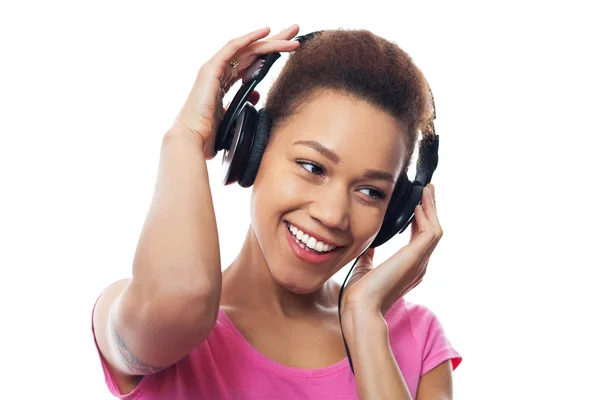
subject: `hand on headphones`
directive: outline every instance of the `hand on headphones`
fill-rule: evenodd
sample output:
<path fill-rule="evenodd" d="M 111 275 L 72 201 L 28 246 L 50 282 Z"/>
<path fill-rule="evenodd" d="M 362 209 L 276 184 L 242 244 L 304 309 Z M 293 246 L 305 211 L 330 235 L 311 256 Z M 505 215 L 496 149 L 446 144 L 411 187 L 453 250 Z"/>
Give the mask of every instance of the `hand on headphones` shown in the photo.
<path fill-rule="evenodd" d="M 419 284 L 424 276 L 429 259 L 443 234 L 436 211 L 434 185 L 429 183 L 423 191 L 422 200 L 422 205 L 418 205 L 415 210 L 415 217 L 411 224 L 411 238 L 408 244 L 379 266 L 374 269 L 373 264 L 374 248 L 369 249 L 357 262 L 352 275 L 343 291 L 341 310 L 342 315 L 347 315 L 351 318 L 343 318 L 344 322 L 352 320 L 353 313 L 362 312 L 380 313 L 383 317 L 394 303 Z"/>
<path fill-rule="evenodd" d="M 295 37 L 299 30 L 297 24 L 292 26 L 264 40 L 260 40 L 269 33 L 270 28 L 263 28 L 231 40 L 209 60 L 201 67 L 194 84 L 183 107 L 170 130 L 175 134 L 193 134 L 201 140 L 206 160 L 212 159 L 216 154 L 214 147 L 215 136 L 224 115 L 223 98 L 229 90 L 243 75 L 244 71 L 256 61 L 259 56 L 274 52 L 288 52 L 296 50 L 299 46 L 299 42 L 290 40 Z"/>

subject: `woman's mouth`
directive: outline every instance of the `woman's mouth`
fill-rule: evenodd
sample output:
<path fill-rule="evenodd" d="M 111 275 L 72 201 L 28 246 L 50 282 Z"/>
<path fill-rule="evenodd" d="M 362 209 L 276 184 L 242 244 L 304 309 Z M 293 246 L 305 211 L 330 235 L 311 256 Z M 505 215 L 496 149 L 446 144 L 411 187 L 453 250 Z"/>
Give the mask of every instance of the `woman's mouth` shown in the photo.
<path fill-rule="evenodd" d="M 293 253 L 301 260 L 308 263 L 318 264 L 323 263 L 329 260 L 338 253 L 345 246 L 339 247 L 320 241 L 309 235 L 304 233 L 292 224 L 286 221 L 284 221 L 287 233 L 286 237 Z"/>

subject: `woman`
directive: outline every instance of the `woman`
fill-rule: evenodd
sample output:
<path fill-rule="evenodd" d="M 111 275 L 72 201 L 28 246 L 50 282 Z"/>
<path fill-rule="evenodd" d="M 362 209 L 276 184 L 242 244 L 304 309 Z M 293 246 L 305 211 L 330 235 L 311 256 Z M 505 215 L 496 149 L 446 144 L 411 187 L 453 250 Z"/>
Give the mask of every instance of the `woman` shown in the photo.
<path fill-rule="evenodd" d="M 396 180 L 408 168 L 418 131 L 432 122 L 432 105 L 426 81 L 411 59 L 399 47 L 366 31 L 328 31 L 302 45 L 293 39 L 300 29 L 295 25 L 263 41 L 270 29 L 264 28 L 230 41 L 201 68 L 188 99 L 171 129 L 164 136 L 155 194 L 134 256 L 133 278 L 115 282 L 100 295 L 93 312 L 93 329 L 108 386 L 115 396 L 128 399 L 292 399 L 296 398 L 343 399 L 447 399 L 452 397 L 452 371 L 462 360 L 446 339 L 439 321 L 427 308 L 403 301 L 402 296 L 422 280 L 427 262 L 442 234 L 434 203 L 433 185 L 428 185 L 413 220 L 410 243 L 382 265 L 372 268 L 373 249 L 366 251 L 379 230 Z M 205 162 L 215 157 L 215 136 L 223 115 L 222 97 L 260 54 L 293 52 L 269 94 L 265 107 L 272 123 L 269 140 L 251 191 L 251 225 L 238 257 L 222 273 L 216 224 Z M 342 325 L 337 317 L 340 285 L 330 278 L 342 267 L 364 252 L 343 292 L 341 306 Z M 346 355 L 345 342 L 351 355 L 353 371 Z M 253 92 L 250 102 L 257 104 L 258 92 Z"/>

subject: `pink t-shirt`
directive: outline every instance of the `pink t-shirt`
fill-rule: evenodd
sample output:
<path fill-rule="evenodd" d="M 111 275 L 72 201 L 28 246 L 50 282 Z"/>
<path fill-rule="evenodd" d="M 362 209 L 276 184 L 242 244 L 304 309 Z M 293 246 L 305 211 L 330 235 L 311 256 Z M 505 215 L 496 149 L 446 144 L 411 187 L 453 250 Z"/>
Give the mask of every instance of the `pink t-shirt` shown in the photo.
<path fill-rule="evenodd" d="M 224 311 L 220 310 L 214 329 L 205 341 L 179 362 L 156 374 L 145 376 L 134 390 L 127 394 L 121 394 L 102 357 L 100 358 L 107 386 L 114 396 L 123 399 L 155 400 L 160 399 L 178 400 L 183 399 L 229 400 L 312 399 L 344 400 L 359 399 L 354 378 L 347 358 L 325 368 L 313 369 L 302 369 L 285 366 L 266 357 L 248 343 Z M 391 347 L 404 378 L 414 399 L 420 377 L 444 361 L 451 360 L 454 370 L 463 360 L 447 339 L 438 319 L 428 308 L 400 299 L 385 316 L 387 322 Z"/>

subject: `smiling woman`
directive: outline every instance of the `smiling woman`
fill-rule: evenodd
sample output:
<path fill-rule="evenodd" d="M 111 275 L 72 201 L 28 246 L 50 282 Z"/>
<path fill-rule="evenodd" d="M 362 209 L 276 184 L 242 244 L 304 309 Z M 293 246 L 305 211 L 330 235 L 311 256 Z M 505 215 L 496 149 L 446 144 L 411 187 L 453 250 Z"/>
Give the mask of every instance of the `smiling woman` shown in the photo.
<path fill-rule="evenodd" d="M 373 251 L 365 252 L 380 230 L 394 194 L 408 168 L 419 132 L 425 136 L 432 133 L 432 101 L 425 79 L 408 55 L 396 45 L 365 30 L 328 30 L 301 44 L 291 40 L 300 29 L 295 25 L 267 39 L 268 29 L 262 29 L 232 40 L 203 66 L 177 120 L 164 139 L 155 194 L 135 254 L 132 279 L 116 282 L 100 295 L 93 312 L 93 331 L 107 383 L 114 396 L 127 399 L 263 399 L 272 398 L 411 399 L 428 400 L 452 398 L 452 371 L 462 360 L 446 338 L 440 322 L 428 308 L 405 301 L 403 296 L 421 281 L 430 256 L 442 234 L 431 184 L 425 189 L 421 205 L 415 207 L 410 243 L 377 268 L 372 268 Z M 265 108 L 254 119 L 265 140 L 257 162 L 255 173 L 241 175 L 251 186 L 251 222 L 238 257 L 221 272 L 218 238 L 206 164 L 228 139 L 215 134 L 229 121 L 222 104 L 223 96 L 240 77 L 251 75 L 260 55 L 287 51 L 294 52 L 269 93 Z M 344 293 L 332 277 L 352 259 L 364 253 Z M 235 146 L 243 141 L 245 123 L 236 126 Z M 253 91 L 249 100 L 255 105 L 259 95 Z M 337 317 L 340 311 L 344 314 L 343 327 Z"/>
<path fill-rule="evenodd" d="M 313 293 L 323 286 L 332 275 L 363 251 L 377 233 L 387 208 L 388 199 L 383 195 L 392 192 L 395 180 L 403 166 L 400 155 L 403 151 L 400 126 L 391 115 L 372 106 L 367 102 L 329 91 L 321 91 L 311 97 L 286 124 L 275 129 L 264 154 L 253 188 L 251 200 L 252 230 L 261 249 L 264 261 L 252 260 L 253 265 L 263 265 L 283 288 L 293 286 L 296 293 Z M 308 271 L 302 260 L 294 261 L 279 232 L 286 232 L 283 220 L 321 237 L 326 242 L 342 245 L 335 259 Z M 370 170 L 376 170 L 393 177 L 393 181 L 364 176 Z M 378 132 L 376 140 L 365 132 Z"/>

